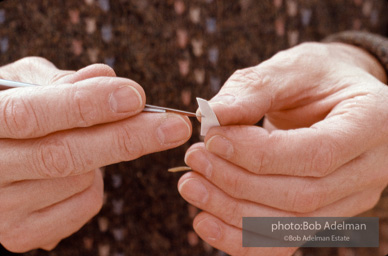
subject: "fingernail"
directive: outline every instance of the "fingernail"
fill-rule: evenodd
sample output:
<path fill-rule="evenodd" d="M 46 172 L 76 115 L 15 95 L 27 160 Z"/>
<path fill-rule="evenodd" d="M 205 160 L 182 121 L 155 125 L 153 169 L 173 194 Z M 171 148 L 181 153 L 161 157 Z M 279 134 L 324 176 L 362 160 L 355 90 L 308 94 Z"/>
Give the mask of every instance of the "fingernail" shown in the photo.
<path fill-rule="evenodd" d="M 211 177 L 212 169 L 212 165 L 203 151 L 198 149 L 196 150 L 190 151 L 186 153 L 185 158 L 185 163 L 195 170 L 203 174 L 206 178 L 210 178 Z"/>
<path fill-rule="evenodd" d="M 170 144 L 180 142 L 180 141 L 188 139 L 190 137 L 191 131 L 190 127 L 187 123 L 181 116 L 177 115 L 168 115 L 168 116 L 157 129 L 157 135 L 161 144 Z"/>
<path fill-rule="evenodd" d="M 219 95 L 213 98 L 209 103 L 212 104 L 223 104 L 228 105 L 233 104 L 236 99 L 234 95 L 229 94 L 225 94 L 223 95 Z"/>
<path fill-rule="evenodd" d="M 125 87 L 118 88 L 113 92 L 111 94 L 109 100 L 110 107 L 113 112 L 118 113 L 123 113 L 136 111 L 142 107 L 142 99 L 140 93 L 134 88 L 130 86 L 123 86 Z"/>
<path fill-rule="evenodd" d="M 209 151 L 222 157 L 225 159 L 229 159 L 233 156 L 234 150 L 232 143 L 226 138 L 222 136 L 218 135 L 215 135 L 208 140 L 206 144 L 206 147 Z"/>
<path fill-rule="evenodd" d="M 221 235 L 221 229 L 219 225 L 215 222 L 207 218 L 198 223 L 195 227 L 196 232 L 202 237 L 214 241 L 219 239 Z"/>
<path fill-rule="evenodd" d="M 190 178 L 184 181 L 179 185 L 178 190 L 183 197 L 187 200 L 191 202 L 196 203 L 200 205 L 205 203 L 207 201 L 208 197 L 208 192 L 206 188 L 202 183 L 201 181 L 195 178 Z"/>

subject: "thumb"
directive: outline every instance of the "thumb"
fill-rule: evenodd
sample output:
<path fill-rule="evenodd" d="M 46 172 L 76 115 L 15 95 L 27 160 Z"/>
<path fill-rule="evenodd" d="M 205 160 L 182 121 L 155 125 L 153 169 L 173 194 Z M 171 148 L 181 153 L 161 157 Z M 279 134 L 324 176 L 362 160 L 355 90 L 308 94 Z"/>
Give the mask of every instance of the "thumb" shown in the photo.
<path fill-rule="evenodd" d="M 342 86 L 335 86 L 334 81 L 338 81 L 338 77 L 332 77 L 341 70 L 343 76 L 354 76 L 354 70 L 344 63 L 331 59 L 328 53 L 327 45 L 305 44 L 278 53 L 268 60 L 256 66 L 236 71 L 226 82 L 219 92 L 210 102 L 222 126 L 223 125 L 243 124 L 248 125 L 257 123 L 266 113 L 282 110 L 296 109 L 320 100 L 332 92 L 340 90 Z M 326 104 L 324 109 L 320 110 L 316 108 L 309 112 L 309 118 L 326 114 L 330 105 Z"/>
<path fill-rule="evenodd" d="M 273 92 L 275 88 L 270 86 L 270 76 L 264 72 L 259 72 L 260 68 L 257 66 L 236 71 L 226 82 L 218 94 L 209 101 L 221 125 L 248 124 L 256 124 L 264 115 L 271 108 L 274 96 Z"/>

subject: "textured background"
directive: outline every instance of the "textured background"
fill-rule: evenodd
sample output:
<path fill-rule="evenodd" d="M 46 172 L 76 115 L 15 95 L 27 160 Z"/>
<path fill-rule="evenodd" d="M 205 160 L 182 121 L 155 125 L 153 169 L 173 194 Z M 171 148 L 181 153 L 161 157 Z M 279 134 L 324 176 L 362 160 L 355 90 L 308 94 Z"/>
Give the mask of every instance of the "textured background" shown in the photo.
<path fill-rule="evenodd" d="M 25 56 L 43 56 L 62 69 L 77 69 L 93 63 L 105 63 L 113 67 L 119 76 L 128 77 L 138 82 L 145 88 L 148 103 L 158 105 L 181 108 L 191 111 L 196 111 L 195 97 L 210 98 L 215 94 L 226 79 L 237 69 L 257 64 L 279 51 L 304 41 L 317 41 L 334 32 L 351 29 L 366 30 L 387 35 L 388 29 L 387 13 L 388 7 L 387 1 L 383 0 L 190 0 L 69 0 L 62 1 L 35 0 L 8 0 L 0 2 L 0 65 L 5 64 Z M 76 256 L 81 255 L 115 256 L 130 255 L 225 255 L 201 241 L 192 230 L 191 222 L 198 210 L 184 202 L 179 196 L 176 186 L 180 174 L 167 173 L 167 168 L 182 165 L 185 150 L 192 144 L 200 140 L 198 133 L 198 123 L 194 120 L 194 134 L 191 140 L 180 148 L 143 157 L 135 161 L 108 166 L 105 171 L 105 203 L 99 215 L 77 233 L 62 242 L 51 252 L 35 251 L 24 255 Z M 356 249 L 299 250 L 295 255 L 378 255 L 378 250 Z M 374 210 L 373 215 L 384 216 L 386 210 L 380 206 Z M 388 232 L 387 224 L 382 220 L 382 236 Z M 388 250 L 383 242 L 379 253 Z"/>

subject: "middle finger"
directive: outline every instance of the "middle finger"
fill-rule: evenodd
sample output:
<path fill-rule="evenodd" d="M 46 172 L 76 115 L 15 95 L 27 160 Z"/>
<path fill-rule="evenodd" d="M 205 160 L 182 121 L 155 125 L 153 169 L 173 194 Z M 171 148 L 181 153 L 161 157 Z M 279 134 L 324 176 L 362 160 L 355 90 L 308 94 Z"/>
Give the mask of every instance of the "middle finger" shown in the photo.
<path fill-rule="evenodd" d="M 354 216 L 363 212 L 371 208 L 377 203 L 380 194 L 383 189 L 383 186 L 363 191 L 337 201 L 329 205 L 309 213 L 298 213 L 279 210 L 268 206 L 247 201 L 233 198 L 226 194 L 209 182 L 202 176 L 194 172 L 189 172 L 180 179 L 178 185 L 178 190 L 184 199 L 195 206 L 218 217 L 227 223 L 238 228 L 242 228 L 242 217 L 319 217 L 343 217 Z"/>
<path fill-rule="evenodd" d="M 87 189 L 93 184 L 95 177 L 95 173 L 101 171 L 97 169 L 84 174 L 73 176 L 53 179 L 33 180 L 26 180 L 12 183 L 7 186 L 3 187 L 0 199 L 3 208 L 12 209 L 20 211 L 30 212 L 42 209 L 53 205 Z M 20 207 L 24 208 L 20 209 Z"/>
<path fill-rule="evenodd" d="M 202 174 L 210 181 L 226 193 L 232 197 L 251 201 L 256 203 L 263 204 L 286 211 L 299 212 L 310 212 L 357 192 L 377 184 L 382 184 L 381 182 L 385 173 L 384 169 L 388 164 L 388 159 L 382 156 L 388 154 L 388 147 L 385 146 L 365 154 L 349 162 L 331 174 L 323 178 L 301 177 L 274 175 L 257 175 L 243 169 L 227 161 L 222 159 L 206 150 L 202 142 L 191 147 L 186 154 L 186 162 L 193 170 Z M 377 160 L 384 159 L 384 163 Z"/>

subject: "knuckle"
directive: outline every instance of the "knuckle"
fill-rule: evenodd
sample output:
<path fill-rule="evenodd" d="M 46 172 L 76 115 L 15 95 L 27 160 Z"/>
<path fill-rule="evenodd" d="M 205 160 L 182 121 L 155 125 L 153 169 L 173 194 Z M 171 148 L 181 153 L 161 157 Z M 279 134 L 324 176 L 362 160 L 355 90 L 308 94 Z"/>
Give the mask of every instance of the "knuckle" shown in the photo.
<path fill-rule="evenodd" d="M 7 135 L 13 138 L 24 138 L 33 137 L 35 129 L 41 130 L 34 107 L 29 100 L 17 97 L 19 98 L 9 98 L 3 101 L 3 114 L 2 116 L 6 131 L 5 131 Z"/>
<path fill-rule="evenodd" d="M 271 165 L 270 159 L 272 158 L 266 150 L 261 150 L 257 158 L 255 156 L 255 159 L 252 159 L 251 163 L 256 163 L 256 167 L 255 165 L 252 169 L 254 173 L 259 174 L 265 174 L 269 169 Z"/>
<path fill-rule="evenodd" d="M 47 66 L 54 66 L 54 64 L 48 60 L 42 57 L 36 56 L 29 56 L 20 59 L 13 64 L 18 65 L 19 65 L 23 67 L 35 68 L 36 64 Z"/>
<path fill-rule="evenodd" d="M 34 152 L 32 159 L 32 165 L 37 173 L 42 177 L 46 178 L 57 177 L 66 177 L 70 175 L 77 167 L 83 167 L 81 160 L 76 158 L 76 153 L 65 140 L 55 137 L 44 139 L 38 142 L 37 148 Z"/>
<path fill-rule="evenodd" d="M 317 50 L 322 48 L 322 44 L 321 43 L 313 42 L 304 42 L 294 47 L 295 49 L 303 52 L 307 51 L 316 52 Z"/>
<path fill-rule="evenodd" d="M 303 68 L 307 66 L 313 67 L 313 66 L 319 58 L 323 63 L 328 57 L 328 52 L 325 45 L 320 43 L 312 42 L 305 42 L 286 50 L 281 51 L 274 55 L 270 62 L 274 68 L 286 71 L 292 67 L 294 71 L 296 67 Z M 279 67 L 279 62 L 281 64 Z"/>
<path fill-rule="evenodd" d="M 220 175 L 223 175 L 223 185 L 227 190 L 230 196 L 234 198 L 240 198 L 241 194 L 241 188 L 240 186 L 241 184 L 239 175 L 235 175 L 235 173 L 225 172 Z"/>
<path fill-rule="evenodd" d="M 306 171 L 305 169 L 305 174 L 310 176 L 317 177 L 324 177 L 331 173 L 333 171 L 334 167 L 334 146 L 330 145 L 328 141 L 324 142 L 319 143 L 319 146 L 314 146 L 310 151 L 312 155 L 310 159 L 311 159 L 310 165 L 308 169 Z"/>
<path fill-rule="evenodd" d="M 122 156 L 122 160 L 132 160 L 144 155 L 145 151 L 145 150 L 144 146 L 140 137 L 137 133 L 132 133 L 128 127 L 121 127 L 123 128 L 119 128 L 115 134 L 115 145 L 117 146 L 118 152 L 117 152 L 119 156 Z"/>
<path fill-rule="evenodd" d="M 321 43 L 313 42 L 304 42 L 293 48 L 294 53 L 295 55 L 313 60 L 315 59 L 315 62 L 317 57 L 322 58 L 326 58 L 327 56 L 327 49 L 325 45 Z"/>
<path fill-rule="evenodd" d="M 93 100 L 90 96 L 90 94 L 79 87 L 76 84 L 73 88 L 72 93 L 70 93 L 69 98 L 72 103 L 74 107 L 70 108 L 74 111 L 68 111 L 68 120 L 72 120 L 76 119 L 75 124 L 70 123 L 69 125 L 75 125 L 79 127 L 87 127 L 93 125 L 94 121 L 97 117 L 99 113 L 98 112 L 98 107 L 94 104 Z"/>
<path fill-rule="evenodd" d="M 231 224 L 229 225 L 237 226 L 241 226 L 242 217 L 241 212 L 240 205 L 238 201 L 233 199 L 229 202 L 226 202 L 226 206 L 227 205 L 224 218 L 225 222 Z"/>
<path fill-rule="evenodd" d="M 290 193 L 290 210 L 297 213 L 310 213 L 315 211 L 320 208 L 324 198 L 324 195 L 320 186 L 317 182 L 313 181 L 306 181 L 303 186 L 296 188 L 294 193 Z"/>
<path fill-rule="evenodd" d="M 239 88 L 250 88 L 250 87 L 268 83 L 270 77 L 263 72 L 259 72 L 259 68 L 258 70 L 257 67 L 248 67 L 250 68 L 240 69 L 234 72 L 234 74 L 230 77 L 230 81 L 234 83 L 231 84 L 237 84 Z"/>

